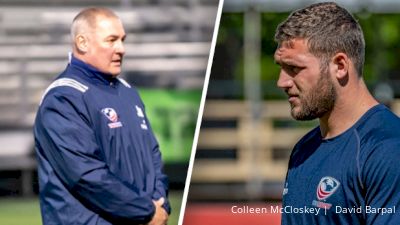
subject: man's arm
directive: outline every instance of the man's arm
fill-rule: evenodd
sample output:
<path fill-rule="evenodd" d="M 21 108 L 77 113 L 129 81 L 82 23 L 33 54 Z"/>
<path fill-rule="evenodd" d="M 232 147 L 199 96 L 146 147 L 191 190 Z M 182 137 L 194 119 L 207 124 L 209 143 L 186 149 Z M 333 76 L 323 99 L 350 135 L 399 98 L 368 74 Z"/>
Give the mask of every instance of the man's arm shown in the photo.
<path fill-rule="evenodd" d="M 156 179 L 155 188 L 152 196 L 153 200 L 158 200 L 162 198 L 165 200 L 162 206 L 169 215 L 171 213 L 171 209 L 170 204 L 168 200 L 168 192 L 169 184 L 168 177 L 164 174 L 163 169 L 163 163 L 159 146 L 158 142 L 155 137 L 153 131 L 151 127 L 150 122 L 146 115 L 146 122 L 148 125 L 152 133 L 154 146 L 152 150 L 152 157 L 154 169 L 156 175 Z M 144 104 L 143 107 L 144 109 Z"/>
<path fill-rule="evenodd" d="M 156 208 L 153 202 L 152 196 L 145 195 L 132 185 L 128 185 L 112 174 L 104 161 L 103 155 L 98 145 L 87 115 L 86 108 L 83 104 L 82 96 L 75 93 L 71 93 L 71 89 L 46 97 L 38 114 L 35 129 L 36 138 L 44 148 L 43 153 L 59 178 L 69 191 L 86 206 L 103 217 L 117 223 L 137 222 L 145 223 L 151 220 Z"/>
<path fill-rule="evenodd" d="M 400 168 L 399 164 L 400 158 L 400 139 L 391 139 L 393 140 L 383 142 L 372 151 L 368 157 L 364 166 L 362 174 L 364 187 L 366 207 L 364 210 L 366 217 L 367 224 L 400 224 L 400 198 Z"/>
<path fill-rule="evenodd" d="M 156 177 L 155 189 L 153 195 L 153 199 L 156 200 L 162 198 L 166 199 L 162 205 L 165 210 L 169 215 L 171 211 L 169 200 L 168 202 L 168 177 L 162 172 L 163 162 L 162 164 L 161 154 L 158 148 L 158 147 L 153 150 L 153 160 L 155 169 Z"/>

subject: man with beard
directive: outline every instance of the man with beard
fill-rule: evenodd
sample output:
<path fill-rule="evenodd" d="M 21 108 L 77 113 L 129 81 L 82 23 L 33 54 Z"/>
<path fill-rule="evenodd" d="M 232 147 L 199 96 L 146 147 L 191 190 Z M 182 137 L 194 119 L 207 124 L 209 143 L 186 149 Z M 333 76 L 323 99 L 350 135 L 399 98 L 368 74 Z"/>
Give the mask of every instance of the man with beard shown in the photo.
<path fill-rule="evenodd" d="M 275 36 L 278 46 L 274 58 L 281 68 L 277 85 L 287 93 L 292 115 L 296 120 L 306 120 L 319 119 L 319 126 L 308 133 L 297 143 L 291 155 L 283 195 L 283 207 L 282 224 L 400 224 L 400 213 L 396 212 L 400 207 L 400 167 L 398 163 L 400 159 L 400 119 L 372 97 L 362 77 L 365 51 L 365 43 L 362 30 L 359 24 L 349 12 L 335 3 L 329 2 L 314 4 L 294 12 L 282 23 L 277 28 Z M 291 213 L 295 210 L 285 210 L 286 209 L 312 207 L 320 209 L 321 213 Z"/>

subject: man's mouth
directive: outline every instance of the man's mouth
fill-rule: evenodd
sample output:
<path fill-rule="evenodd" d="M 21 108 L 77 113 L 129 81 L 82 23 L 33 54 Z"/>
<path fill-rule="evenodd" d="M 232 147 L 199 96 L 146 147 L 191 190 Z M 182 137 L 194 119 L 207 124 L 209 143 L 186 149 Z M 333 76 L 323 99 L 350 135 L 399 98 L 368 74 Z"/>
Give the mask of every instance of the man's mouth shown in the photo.
<path fill-rule="evenodd" d="M 292 103 L 298 99 L 299 97 L 299 95 L 297 94 L 287 93 L 288 95 L 288 100 L 291 104 Z"/>
<path fill-rule="evenodd" d="M 112 60 L 112 63 L 120 65 L 122 64 L 122 60 L 120 59 L 116 59 L 118 60 Z"/>

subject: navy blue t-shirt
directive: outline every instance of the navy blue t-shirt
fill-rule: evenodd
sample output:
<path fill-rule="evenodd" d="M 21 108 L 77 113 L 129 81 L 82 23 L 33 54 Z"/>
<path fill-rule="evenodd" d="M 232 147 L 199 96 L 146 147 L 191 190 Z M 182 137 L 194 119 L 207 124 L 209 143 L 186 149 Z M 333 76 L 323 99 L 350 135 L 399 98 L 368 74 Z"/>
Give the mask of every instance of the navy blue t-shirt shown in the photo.
<path fill-rule="evenodd" d="M 400 119 L 383 105 L 377 105 L 368 111 L 350 128 L 343 133 L 331 139 L 322 139 L 319 127 L 315 128 L 300 140 L 295 147 L 291 155 L 283 194 L 282 219 L 282 224 L 303 224 L 307 225 L 318 224 L 400 224 Z"/>

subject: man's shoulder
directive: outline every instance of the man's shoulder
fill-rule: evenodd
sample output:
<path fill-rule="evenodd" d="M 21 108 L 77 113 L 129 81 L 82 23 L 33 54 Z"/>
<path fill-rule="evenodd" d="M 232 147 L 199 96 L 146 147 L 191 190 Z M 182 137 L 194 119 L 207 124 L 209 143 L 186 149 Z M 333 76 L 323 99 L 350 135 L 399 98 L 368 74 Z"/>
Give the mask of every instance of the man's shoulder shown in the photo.
<path fill-rule="evenodd" d="M 371 115 L 359 124 L 357 128 L 360 138 L 362 142 L 372 142 L 375 144 L 381 144 L 388 141 L 391 142 L 394 140 L 400 141 L 400 118 L 383 105 L 379 105 Z"/>
<path fill-rule="evenodd" d="M 79 93 L 84 93 L 89 90 L 89 86 L 87 83 L 75 78 L 71 77 L 60 77 L 56 79 L 47 87 L 48 91 L 60 87 L 68 87 L 73 89 Z M 62 90 L 64 89 L 59 89 Z"/>
<path fill-rule="evenodd" d="M 75 98 L 79 98 L 90 89 L 88 85 L 80 80 L 72 77 L 63 76 L 59 76 L 54 80 L 49 85 L 44 92 L 41 99 L 40 104 L 41 105 L 45 99 L 51 96 L 53 97 L 58 96 L 63 96 L 67 98 L 70 97 Z"/>
<path fill-rule="evenodd" d="M 366 119 L 364 126 L 357 131 L 360 135 L 360 152 L 358 157 L 359 165 L 366 180 L 371 182 L 375 179 L 379 177 L 391 176 L 400 172 L 400 168 L 398 165 L 398 161 L 400 158 L 400 120 L 398 116 L 385 107 L 375 112 L 367 121 Z"/>
<path fill-rule="evenodd" d="M 397 158 L 400 156 L 400 120 L 398 116 L 397 116 L 387 108 L 382 105 L 378 107 L 378 109 L 360 124 L 356 129 L 359 136 L 359 141 L 360 151 L 359 160 L 361 164 L 362 164 L 368 161 L 370 163 L 379 163 L 382 157 Z"/>
<path fill-rule="evenodd" d="M 134 86 L 134 84 L 130 83 L 124 79 L 120 77 L 117 78 L 117 79 L 120 84 L 119 86 L 121 89 L 125 89 L 122 92 L 125 97 L 132 98 L 137 102 L 141 102 L 139 103 L 144 106 L 144 104 L 140 94 L 137 88 L 137 87 Z"/>

